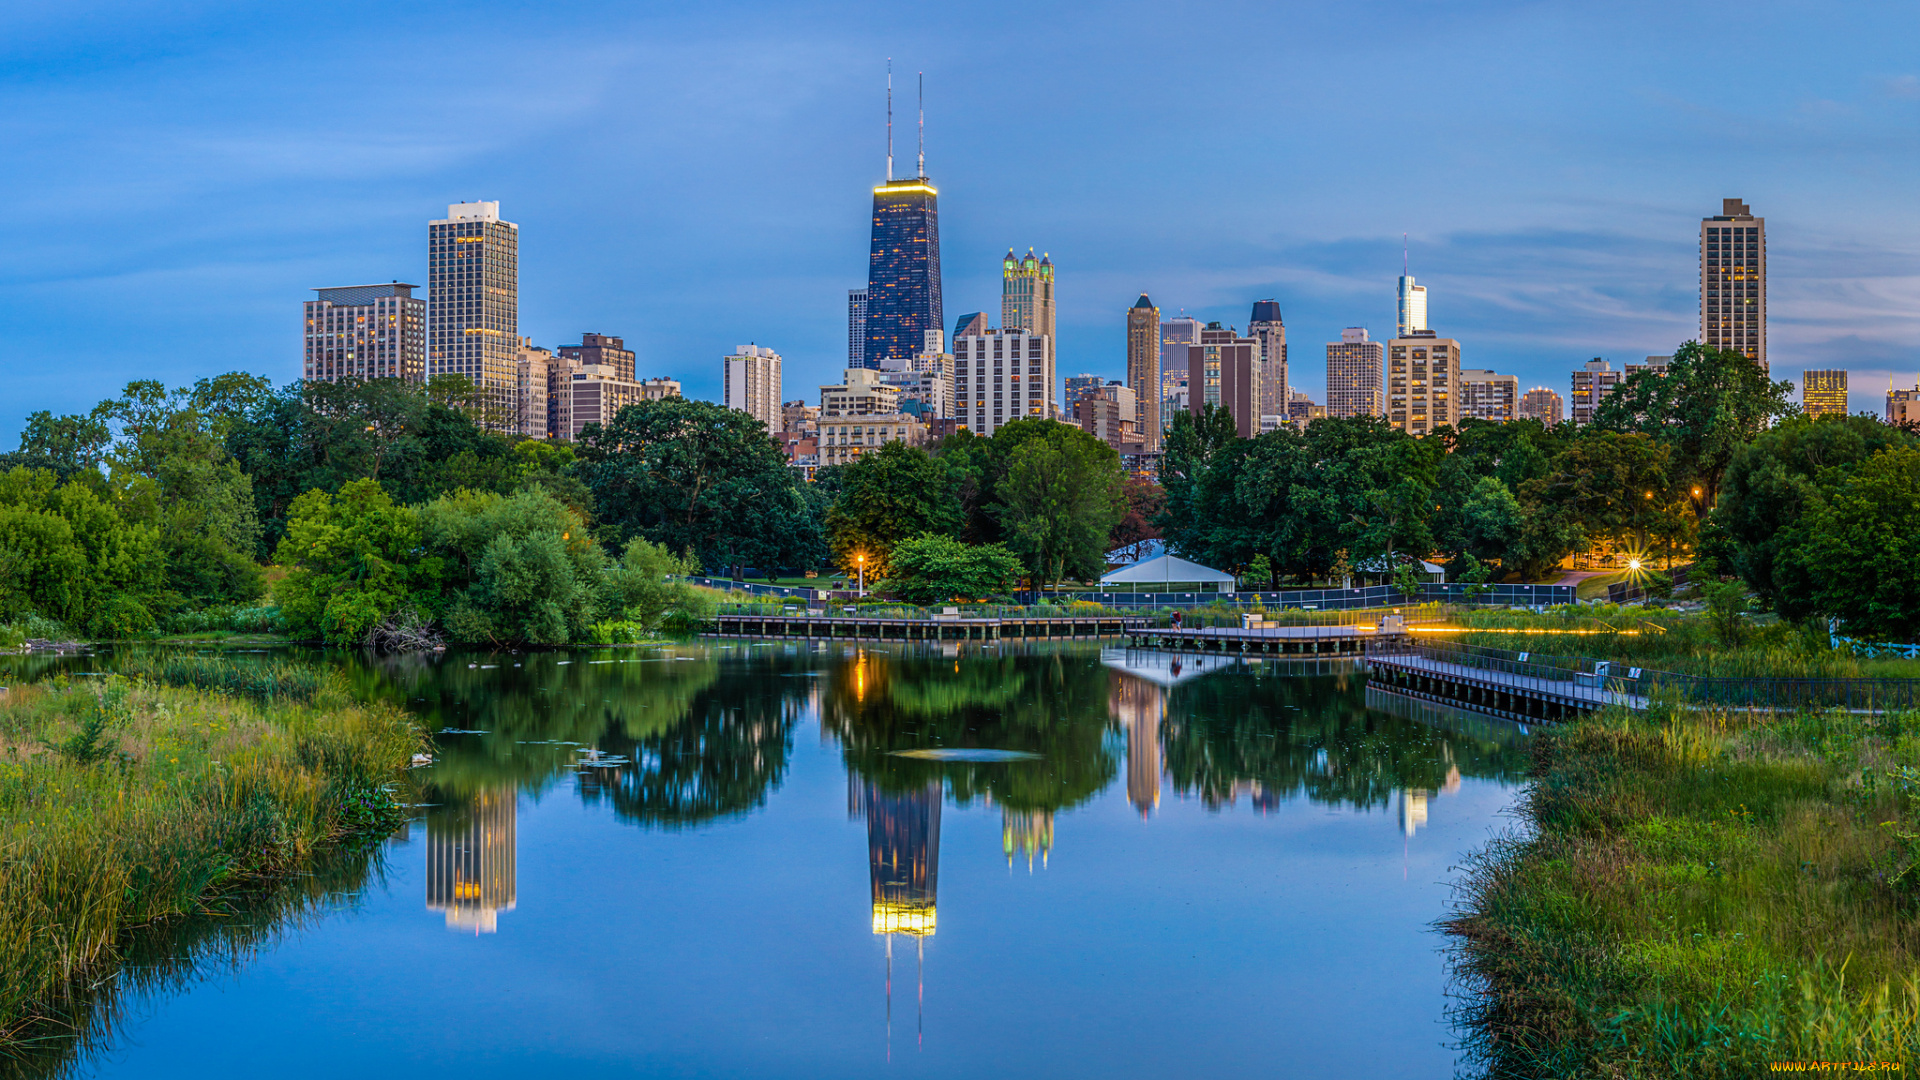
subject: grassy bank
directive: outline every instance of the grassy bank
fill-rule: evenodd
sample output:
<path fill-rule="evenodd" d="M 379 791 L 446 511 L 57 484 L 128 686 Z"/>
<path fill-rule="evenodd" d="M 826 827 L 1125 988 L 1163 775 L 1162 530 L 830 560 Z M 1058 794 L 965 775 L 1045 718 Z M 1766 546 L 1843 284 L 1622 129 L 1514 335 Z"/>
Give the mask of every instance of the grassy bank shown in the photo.
<path fill-rule="evenodd" d="M 145 679 L 54 680 L 0 692 L 0 972 L 0 1055 L 23 1055 L 72 1030 L 73 1001 L 110 978 L 145 932 L 177 920 L 240 909 L 325 855 L 382 837 L 402 821 L 393 783 L 422 742 L 414 723 L 397 708 L 353 704 L 339 691 L 300 673 L 262 665 L 258 672 L 218 660 L 160 665 Z"/>
<path fill-rule="evenodd" d="M 1637 607 L 1595 609 L 1566 607 L 1539 613 L 1499 610 L 1458 610 L 1450 619 L 1464 631 L 1445 635 L 1446 640 L 1499 649 L 1565 656 L 1580 655 L 1672 672 L 1729 678 L 1798 677 L 1815 678 L 1920 677 L 1920 661 L 1886 658 L 1871 660 L 1833 649 L 1824 627 L 1791 624 L 1774 618 L 1744 618 L 1731 628 L 1719 626 L 1706 614 Z"/>
<path fill-rule="evenodd" d="M 1920 1061 L 1920 713 L 1873 717 L 1826 713 L 1771 720 L 1657 708 L 1645 715 L 1606 714 L 1538 733 L 1534 785 L 1522 808 L 1532 835 L 1496 842 L 1469 867 L 1457 914 L 1446 925 L 1454 940 L 1467 1048 L 1491 1077 L 1741 1077 L 1763 1075 L 1774 1061 Z"/>

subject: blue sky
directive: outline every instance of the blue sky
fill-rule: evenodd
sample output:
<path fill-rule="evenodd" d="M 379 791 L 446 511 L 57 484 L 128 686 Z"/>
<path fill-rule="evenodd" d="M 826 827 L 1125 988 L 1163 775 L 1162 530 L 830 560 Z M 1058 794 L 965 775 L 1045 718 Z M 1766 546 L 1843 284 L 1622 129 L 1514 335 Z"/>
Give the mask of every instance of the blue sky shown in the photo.
<path fill-rule="evenodd" d="M 691 396 L 718 397 L 720 355 L 750 340 L 784 353 L 787 398 L 814 398 L 845 358 L 845 290 L 865 283 L 869 189 L 884 171 L 883 68 L 891 55 L 902 87 L 926 71 L 929 173 L 941 188 L 946 311 L 998 310 L 998 257 L 1010 246 L 1049 251 L 1059 268 L 1060 373 L 1122 374 L 1125 310 L 1144 288 L 1163 309 L 1244 324 L 1253 299 L 1277 297 L 1286 315 L 1296 384 L 1320 398 L 1325 343 L 1351 324 L 1388 334 L 1403 231 L 1437 331 L 1462 339 L 1466 362 L 1561 390 L 1580 360 L 1663 354 L 1696 332 L 1696 222 L 1735 195 L 1769 219 L 1773 370 L 1797 382 L 1802 367 L 1851 368 L 1854 408 L 1878 411 L 1889 375 L 1909 387 L 1920 373 L 1920 19 L 1900 4 L 1716 3 L 966 4 L 274 4 L 15 0 L 0 10 L 0 130 L 10 151 L 0 221 L 0 436 L 9 444 L 31 410 L 81 411 L 135 377 L 178 383 L 237 368 L 287 381 L 299 375 L 299 309 L 313 287 L 398 279 L 424 283 L 426 223 L 453 201 L 494 198 L 521 228 L 521 331 L 552 347 L 591 330 L 626 336 L 644 374 L 680 377 Z"/>

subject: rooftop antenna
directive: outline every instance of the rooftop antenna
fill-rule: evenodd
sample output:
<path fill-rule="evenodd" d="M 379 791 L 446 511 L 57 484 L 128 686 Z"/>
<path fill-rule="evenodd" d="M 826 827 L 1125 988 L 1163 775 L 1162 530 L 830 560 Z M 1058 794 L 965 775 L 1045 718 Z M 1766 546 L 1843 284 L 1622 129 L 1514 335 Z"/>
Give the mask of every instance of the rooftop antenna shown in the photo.
<path fill-rule="evenodd" d="M 1410 268 L 1408 250 L 1407 233 L 1403 232 L 1403 277 L 1408 275 Z"/>
<path fill-rule="evenodd" d="M 892 85 L 891 58 L 888 58 L 887 69 L 887 182 L 893 182 L 893 151 L 892 128 L 893 124 L 892 105 Z"/>
<path fill-rule="evenodd" d="M 918 163 L 918 177 L 925 179 L 924 156 L 924 72 L 919 72 L 919 140 Z"/>

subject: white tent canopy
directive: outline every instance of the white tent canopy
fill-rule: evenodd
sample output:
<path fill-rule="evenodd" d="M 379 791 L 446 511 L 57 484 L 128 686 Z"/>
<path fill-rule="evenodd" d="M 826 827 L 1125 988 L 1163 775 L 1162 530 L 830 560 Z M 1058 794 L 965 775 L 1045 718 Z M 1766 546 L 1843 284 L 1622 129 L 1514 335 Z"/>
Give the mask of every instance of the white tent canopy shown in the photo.
<path fill-rule="evenodd" d="M 1167 554 L 1163 554 L 1109 572 L 1101 578 L 1101 587 L 1131 591 L 1233 592 L 1236 579 L 1230 574 Z"/>

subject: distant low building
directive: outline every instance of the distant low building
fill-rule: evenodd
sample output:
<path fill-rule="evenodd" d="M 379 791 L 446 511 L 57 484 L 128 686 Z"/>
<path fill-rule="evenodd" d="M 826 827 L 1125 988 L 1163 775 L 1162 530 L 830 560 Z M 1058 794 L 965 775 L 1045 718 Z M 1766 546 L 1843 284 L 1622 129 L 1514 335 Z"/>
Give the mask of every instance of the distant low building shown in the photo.
<path fill-rule="evenodd" d="M 1802 389 L 1803 412 L 1810 417 L 1826 415 L 1847 415 L 1849 411 L 1848 398 L 1848 372 L 1844 370 L 1808 370 L 1803 372 Z"/>
<path fill-rule="evenodd" d="M 1560 423 L 1564 418 L 1564 401 L 1558 393 L 1546 387 L 1537 387 L 1527 391 L 1521 398 L 1518 408 L 1519 416 L 1523 419 L 1534 419 L 1549 427 Z"/>
<path fill-rule="evenodd" d="M 823 417 L 819 422 L 818 461 L 821 466 L 847 465 L 863 454 L 874 452 L 887 443 L 898 441 L 913 446 L 925 445 L 927 427 L 914 415 L 895 412 L 888 414 L 876 414 Z"/>
<path fill-rule="evenodd" d="M 1076 404 L 1074 418 L 1077 425 L 1122 454 L 1145 452 L 1145 441 L 1138 429 L 1136 402 L 1132 388 L 1118 381 L 1112 381 L 1082 396 Z"/>
<path fill-rule="evenodd" d="M 1920 382 L 1916 382 L 1915 389 L 1889 389 L 1886 404 L 1886 421 L 1891 424 L 1913 424 L 1920 423 Z"/>
<path fill-rule="evenodd" d="M 1313 402 L 1305 392 L 1292 391 L 1288 403 L 1287 422 L 1299 429 L 1304 430 L 1311 421 L 1328 415 L 1328 408 Z"/>
<path fill-rule="evenodd" d="M 1604 397 L 1614 391 L 1624 379 L 1624 374 L 1613 369 L 1606 359 L 1596 357 L 1581 368 L 1573 371 L 1570 401 L 1572 420 L 1577 427 L 1590 424 Z"/>
<path fill-rule="evenodd" d="M 1516 419 L 1519 394 L 1517 376 L 1480 369 L 1463 369 L 1459 372 L 1460 382 L 1460 402 L 1459 417 L 1463 420 L 1470 417 L 1495 422 L 1508 422 Z"/>
<path fill-rule="evenodd" d="M 782 358 L 774 349 L 750 344 L 737 347 L 732 355 L 723 357 L 724 403 L 727 408 L 743 411 L 765 424 L 769 431 L 777 429 L 782 421 Z"/>
<path fill-rule="evenodd" d="M 426 380 L 426 343 L 427 301 L 412 295 L 415 285 L 393 282 L 388 284 L 316 289 L 319 297 L 304 303 L 304 378 L 309 381 L 368 380 L 378 378 L 397 378 L 414 382 Z"/>

